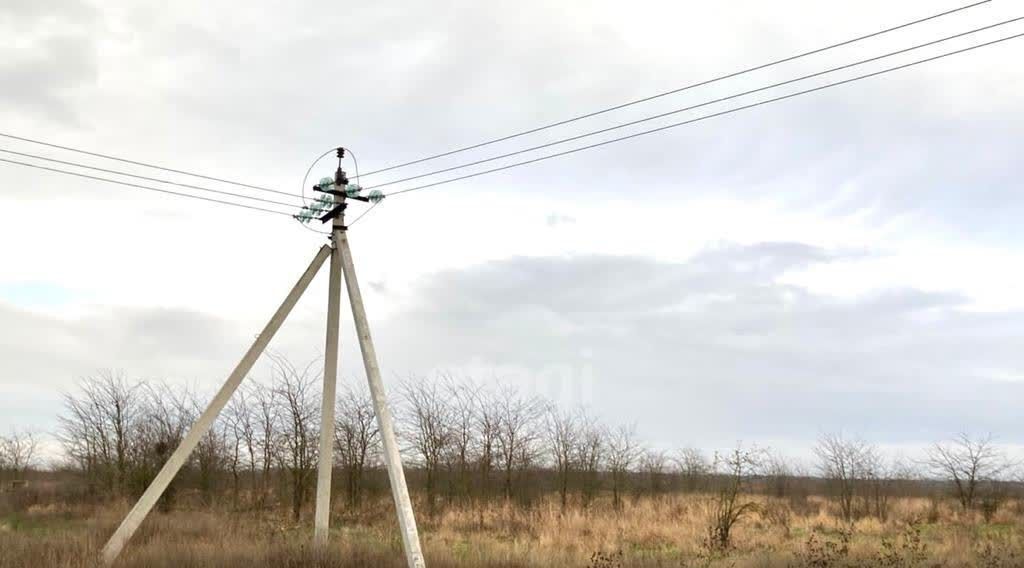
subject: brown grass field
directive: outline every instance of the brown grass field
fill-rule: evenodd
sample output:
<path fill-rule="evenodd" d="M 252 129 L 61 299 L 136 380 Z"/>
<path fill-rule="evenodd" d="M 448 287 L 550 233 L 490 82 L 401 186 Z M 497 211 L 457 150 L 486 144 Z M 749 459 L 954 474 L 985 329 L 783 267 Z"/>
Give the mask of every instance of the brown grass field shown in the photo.
<path fill-rule="evenodd" d="M 419 520 L 427 562 L 432 567 L 564 566 L 599 567 L 727 567 L 968 566 L 1001 567 L 1024 566 L 1024 502 L 1009 501 L 986 523 L 979 514 L 961 512 L 953 501 L 907 497 L 894 499 L 887 522 L 867 517 L 848 525 L 837 519 L 832 503 L 821 497 L 782 500 L 756 496 L 758 509 L 738 524 L 730 550 L 712 553 L 702 544 L 706 529 L 706 499 L 699 495 L 670 494 L 629 498 L 618 512 L 602 500 L 586 508 L 571 505 L 563 514 L 556 498 L 544 499 L 529 507 L 512 505 L 450 506 Z M 212 507 L 152 514 L 128 547 L 120 565 L 136 567 L 373 566 L 402 566 L 401 544 L 391 516 L 393 509 L 387 499 L 377 499 L 354 511 L 339 507 L 334 515 L 330 549 L 311 550 L 311 521 L 291 522 L 286 512 L 233 511 Z M 75 567 L 96 566 L 96 553 L 128 507 L 125 502 L 116 506 L 39 504 L 0 517 L 0 568 Z"/>

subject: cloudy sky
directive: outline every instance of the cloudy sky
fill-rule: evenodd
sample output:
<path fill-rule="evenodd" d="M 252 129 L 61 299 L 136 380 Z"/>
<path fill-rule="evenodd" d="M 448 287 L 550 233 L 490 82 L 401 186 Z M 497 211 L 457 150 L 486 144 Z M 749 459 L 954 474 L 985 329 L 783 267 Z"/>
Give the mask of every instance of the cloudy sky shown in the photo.
<path fill-rule="evenodd" d="M 538 164 L 391 198 L 353 228 L 351 238 L 387 382 L 443 370 L 548 396 L 567 406 L 584 405 L 611 423 L 633 423 L 652 445 L 717 447 L 741 440 L 800 451 L 823 432 L 842 430 L 889 447 L 917 447 L 961 430 L 994 433 L 1004 444 L 1024 444 L 1020 407 L 1024 396 L 1024 281 L 1020 141 L 1024 132 L 1023 38 L 866 81 Z M 6 0 L 0 15 L 0 131 L 295 192 L 311 159 L 335 145 L 351 147 L 365 172 L 663 91 L 961 6 L 952 1 L 826 3 L 807 0 L 709 2 L 270 2 L 257 5 L 57 0 Z M 324 240 L 284 217 L 182 199 L 0 163 L 0 427 L 54 431 L 62 393 L 101 368 L 215 390 Z M 1023 15 L 1009 0 L 992 3 L 890 35 L 474 152 L 367 178 L 363 185 L 414 175 L 702 102 Z M 1019 23 L 818 79 L 624 129 L 627 134 L 1023 32 Z M 321 274 L 274 342 L 274 349 L 300 362 L 321 353 L 327 278 Z M 249 190 L 109 162 L 2 138 L 0 148 L 241 192 Z M 352 333 L 341 338 L 345 381 L 363 381 Z M 313 176 L 331 174 L 330 159 Z"/>

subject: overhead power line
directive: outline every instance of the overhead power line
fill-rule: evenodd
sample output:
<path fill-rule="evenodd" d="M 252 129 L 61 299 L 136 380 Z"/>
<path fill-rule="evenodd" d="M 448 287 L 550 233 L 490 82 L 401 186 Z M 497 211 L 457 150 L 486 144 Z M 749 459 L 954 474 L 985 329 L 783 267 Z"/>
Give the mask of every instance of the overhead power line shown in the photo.
<path fill-rule="evenodd" d="M 765 86 L 718 98 L 697 104 L 669 111 L 570 137 L 450 167 L 369 186 L 365 189 L 371 189 L 394 185 L 507 158 L 571 142 L 663 118 L 787 85 L 796 83 L 903 54 L 1006 25 L 1024 20 L 1024 16 L 993 24 L 881 55 L 843 65 Z"/>
<path fill-rule="evenodd" d="M 228 184 L 297 198 L 298 195 L 269 188 L 196 173 L 128 159 L 110 155 L 52 143 L 40 140 L 22 137 L 8 133 L 0 132 L 0 137 L 7 138 L 87 155 L 160 170 Z"/>
<path fill-rule="evenodd" d="M 499 167 L 392 192 L 386 195 L 392 196 L 416 191 L 506 170 L 576 153 L 587 150 L 694 123 L 758 107 L 862 80 L 875 77 L 982 48 L 1002 43 L 1017 38 L 1024 37 L 1022 33 L 987 42 L 874 72 L 804 90 L 711 114 L 600 142 Z"/>
<path fill-rule="evenodd" d="M 960 12 L 991 2 L 991 0 L 984 0 L 888 28 L 847 40 L 731 73 L 638 99 L 519 132 L 422 158 L 390 166 L 363 174 L 367 176 L 397 169 L 441 158 L 513 139 L 597 116 L 664 97 L 786 63 L 879 36 Z"/>
<path fill-rule="evenodd" d="M 348 223 L 348 227 L 355 225 L 358 221 L 371 212 L 375 207 L 381 203 L 381 201 L 376 201 L 378 202 L 373 203 L 370 207 L 366 209 L 352 221 Z"/>
<path fill-rule="evenodd" d="M 181 187 L 233 197 L 288 207 L 296 207 L 297 204 L 278 201 L 243 194 L 235 193 L 161 179 L 138 175 L 130 173 L 102 168 L 79 163 L 61 160 L 33 154 L 26 153 L 0 148 L 0 152 L 30 158 L 76 167 L 139 179 Z"/>
<path fill-rule="evenodd" d="M 4 158 L 0 158 L 0 162 L 8 163 L 33 168 L 110 183 L 182 197 L 190 198 L 225 205 L 239 207 L 256 211 L 278 214 L 279 215 L 292 216 L 289 213 L 233 202 L 172 191 L 168 190 L 95 176 L 34 164 Z"/>

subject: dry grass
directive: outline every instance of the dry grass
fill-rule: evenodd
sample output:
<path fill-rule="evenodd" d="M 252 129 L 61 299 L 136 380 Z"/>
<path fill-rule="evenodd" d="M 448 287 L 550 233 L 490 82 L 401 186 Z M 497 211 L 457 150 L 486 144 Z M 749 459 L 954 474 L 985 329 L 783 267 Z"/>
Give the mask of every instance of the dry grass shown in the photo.
<path fill-rule="evenodd" d="M 636 567 L 729 566 L 733 567 L 832 566 L 983 566 L 992 568 L 1024 565 L 1024 505 L 1008 502 L 989 524 L 975 514 L 964 514 L 949 503 L 907 498 L 896 500 L 886 523 L 867 517 L 848 526 L 838 520 L 826 499 L 814 497 L 792 502 L 760 498 L 758 512 L 739 524 L 731 550 L 714 554 L 702 548 L 704 500 L 696 495 L 669 495 L 628 500 L 620 512 L 601 501 L 587 509 L 572 507 L 563 515 L 554 499 L 530 508 L 498 505 L 451 507 L 420 521 L 428 564 L 435 567 L 502 566 L 553 566 Z M 135 567 L 402 566 L 400 541 L 386 499 L 353 511 L 337 511 L 330 548 L 321 552 L 310 548 L 311 523 L 293 524 L 285 514 L 199 510 L 152 515 L 131 543 L 121 565 Z M 123 505 L 98 508 L 82 506 L 38 505 L 0 518 L 0 568 L 78 567 L 95 566 L 96 553 L 128 507 Z"/>

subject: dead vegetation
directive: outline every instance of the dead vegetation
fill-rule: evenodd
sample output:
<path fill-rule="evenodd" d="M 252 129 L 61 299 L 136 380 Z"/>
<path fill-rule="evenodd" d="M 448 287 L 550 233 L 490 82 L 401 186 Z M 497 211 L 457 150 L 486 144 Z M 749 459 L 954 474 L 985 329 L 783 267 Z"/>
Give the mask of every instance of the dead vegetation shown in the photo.
<path fill-rule="evenodd" d="M 643 446 L 633 426 L 607 427 L 581 409 L 567 411 L 511 390 L 492 391 L 444 376 L 435 382 L 409 381 L 396 391 L 400 433 L 426 555 L 431 566 L 632 566 L 813 567 L 1018 566 L 1024 552 L 1024 489 L 1006 458 L 989 437 L 960 436 L 934 446 L 921 463 L 887 458 L 874 445 L 842 435 L 823 435 L 815 449 L 816 462 L 809 469 L 770 450 L 744 447 L 710 456 L 691 447 L 676 452 Z M 365 393 L 342 390 L 336 416 L 333 534 L 329 551 L 311 549 L 311 494 L 318 449 L 319 405 L 316 375 L 280 359 L 268 383 L 253 382 L 239 393 L 127 549 L 123 566 L 400 566 L 402 554 L 386 477 L 379 460 L 379 434 Z M 22 432 L 0 437 L 0 567 L 93 566 L 99 548 L 169 454 L 201 406 L 193 391 L 131 381 L 111 372 L 82 382 L 81 389 L 66 396 L 60 435 L 68 460 L 46 471 L 32 471 L 37 437 Z"/>
<path fill-rule="evenodd" d="M 811 496 L 798 512 L 785 499 L 748 495 L 750 511 L 731 526 L 728 548 L 708 548 L 709 519 L 702 514 L 709 500 L 719 499 L 721 494 L 672 494 L 626 497 L 617 508 L 607 494 L 585 507 L 576 499 L 564 510 L 557 490 L 529 506 L 506 503 L 450 506 L 422 519 L 424 549 L 430 566 L 512 566 L 675 567 L 684 566 L 831 567 L 1018 566 L 1024 550 L 1024 505 L 1016 502 L 999 513 L 993 523 L 986 523 L 981 515 L 964 516 L 955 498 L 942 500 L 938 523 L 921 522 L 931 505 L 927 498 L 895 498 L 889 522 L 867 516 L 847 524 L 837 504 L 822 496 Z M 387 497 L 377 497 L 354 509 L 341 502 L 335 509 L 330 549 L 322 552 L 311 549 L 311 525 L 307 514 L 296 523 L 287 504 L 269 511 L 239 511 L 226 507 L 197 507 L 152 515 L 127 550 L 121 566 L 251 567 L 258 566 L 402 566 L 401 546 Z M 19 512 L 7 511 L 0 521 L 0 568 L 95 566 L 95 554 L 127 508 L 127 503 L 71 506 L 39 502 Z"/>

